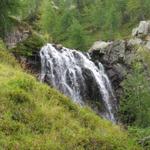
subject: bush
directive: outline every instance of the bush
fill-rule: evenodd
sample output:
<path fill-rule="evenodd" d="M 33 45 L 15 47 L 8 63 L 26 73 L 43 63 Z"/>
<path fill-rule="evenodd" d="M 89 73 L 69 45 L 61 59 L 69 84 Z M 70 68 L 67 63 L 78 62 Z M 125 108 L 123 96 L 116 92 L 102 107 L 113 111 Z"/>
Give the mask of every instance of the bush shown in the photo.
<path fill-rule="evenodd" d="M 45 38 L 41 35 L 33 31 L 32 31 L 31 35 L 25 40 L 22 42 L 18 43 L 17 47 L 13 49 L 12 48 L 12 52 L 16 53 L 15 54 L 28 57 L 33 55 L 34 54 L 39 52 L 41 48 L 46 42 Z"/>
<path fill-rule="evenodd" d="M 134 65 L 133 69 L 131 74 L 129 74 L 123 84 L 124 90 L 124 94 L 122 97 L 120 107 L 120 115 L 122 122 L 129 125 L 133 125 L 141 127 L 148 127 L 150 123 L 150 119 L 149 121 L 150 115 L 150 101 L 149 103 L 150 95 L 150 84 L 148 81 L 148 79 L 143 70 L 143 67 L 141 63 L 137 62 Z"/>
<path fill-rule="evenodd" d="M 136 49 L 137 49 L 135 57 L 135 61 L 133 64 L 133 65 L 131 73 L 127 76 L 126 80 L 124 80 L 123 85 L 124 89 L 124 93 L 122 96 L 122 98 L 120 106 L 120 117 L 122 122 L 129 125 L 141 127 L 149 127 L 150 122 L 149 117 L 150 119 L 150 100 L 149 102 L 150 96 L 150 85 L 149 78 L 150 72 L 149 74 L 150 68 L 150 60 L 149 62 L 150 55 L 149 50 L 143 47 L 139 46 L 137 46 Z"/>
<path fill-rule="evenodd" d="M 149 150 L 150 148 L 150 127 L 148 128 L 143 128 L 145 129 L 134 127 L 129 127 L 128 130 L 131 135 L 135 137 L 136 137 L 137 142 L 145 149 L 143 150 Z"/>

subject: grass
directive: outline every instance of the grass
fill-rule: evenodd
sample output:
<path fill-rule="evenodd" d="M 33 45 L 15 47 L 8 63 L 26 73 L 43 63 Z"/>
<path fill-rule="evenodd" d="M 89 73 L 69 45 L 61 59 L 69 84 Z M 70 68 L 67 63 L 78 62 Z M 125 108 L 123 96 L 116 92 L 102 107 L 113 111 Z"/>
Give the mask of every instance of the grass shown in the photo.
<path fill-rule="evenodd" d="M 38 82 L 34 77 L 24 72 L 19 66 L 15 60 L 11 55 L 1 48 L 0 53 L 0 121 L 0 149 L 5 150 L 139 150 L 141 149 L 137 144 L 134 139 L 130 137 L 128 133 L 125 130 L 118 126 L 114 125 L 110 122 L 102 119 L 93 112 L 89 108 L 85 107 L 81 107 L 75 104 L 69 99 L 57 91 L 43 84 Z"/>

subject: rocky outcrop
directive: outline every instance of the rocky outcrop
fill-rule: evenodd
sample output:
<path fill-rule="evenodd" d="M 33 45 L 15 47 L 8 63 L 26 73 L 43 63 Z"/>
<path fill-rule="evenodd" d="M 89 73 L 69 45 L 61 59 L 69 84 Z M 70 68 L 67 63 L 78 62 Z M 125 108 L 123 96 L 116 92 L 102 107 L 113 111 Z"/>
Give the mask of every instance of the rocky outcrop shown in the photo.
<path fill-rule="evenodd" d="M 7 34 L 5 38 L 5 40 L 6 44 L 9 49 L 16 47 L 17 44 L 27 39 L 31 34 L 31 30 L 28 25 L 24 25 L 20 24 L 22 25 L 19 24 L 19 25 L 12 29 L 12 31 L 8 33 Z"/>
<path fill-rule="evenodd" d="M 115 94 L 116 92 L 117 99 L 119 99 L 121 94 L 122 94 L 122 90 L 121 83 L 124 79 L 129 71 L 131 67 L 131 64 L 133 60 L 134 56 L 134 49 L 130 46 L 129 45 L 127 41 L 122 40 L 120 41 L 116 41 L 107 43 L 107 44 L 108 45 L 103 48 L 100 47 L 98 50 L 98 46 L 96 50 L 91 48 L 90 50 L 90 54 L 93 61 L 100 61 L 105 67 L 106 72 L 110 79 L 114 88 Z"/>
<path fill-rule="evenodd" d="M 139 45 L 144 47 L 150 49 L 150 21 L 141 21 L 139 24 L 139 26 L 133 29 L 132 32 L 132 36 L 133 38 L 129 40 L 129 44 L 132 45 Z"/>
<path fill-rule="evenodd" d="M 112 85 L 114 88 L 115 94 L 116 92 L 117 99 L 119 99 L 121 95 L 123 90 L 121 85 L 122 81 L 126 78 L 126 76 L 130 71 L 132 67 L 132 63 L 134 60 L 136 52 L 136 46 L 140 46 L 146 48 L 150 50 L 150 21 L 142 21 L 138 24 L 140 25 L 134 29 L 133 28 L 132 34 L 132 38 L 128 40 L 122 40 L 114 41 L 110 42 L 100 41 L 95 42 L 91 48 L 90 48 L 89 52 L 91 56 L 92 60 L 96 62 L 99 61 L 105 66 L 105 69 L 112 83 Z"/>
<path fill-rule="evenodd" d="M 45 41 L 44 37 L 40 34 L 39 34 L 33 30 L 31 30 L 29 35 L 25 37 L 24 38 L 23 30 L 18 36 L 18 41 L 20 36 L 20 42 L 17 42 L 17 36 L 14 36 L 11 44 L 11 41 L 7 43 L 7 46 L 12 46 L 10 47 L 9 47 L 11 52 L 12 52 L 17 59 L 20 63 L 22 67 L 30 71 L 35 74 L 39 74 L 40 70 L 40 59 L 39 52 L 41 48 L 45 43 Z M 61 48 L 60 44 L 58 47 L 59 48 Z M 16 43 L 15 41 L 16 39 Z M 13 34 L 12 35 L 13 37 Z"/>
<path fill-rule="evenodd" d="M 100 48 L 102 50 L 108 46 L 108 45 L 112 44 L 112 42 L 98 41 L 96 41 L 90 49 L 89 51 L 98 50 L 99 52 Z"/>
<path fill-rule="evenodd" d="M 132 36 L 135 37 L 144 38 L 144 37 L 149 35 L 150 33 L 150 21 L 141 21 L 138 27 L 134 28 L 132 31 Z"/>

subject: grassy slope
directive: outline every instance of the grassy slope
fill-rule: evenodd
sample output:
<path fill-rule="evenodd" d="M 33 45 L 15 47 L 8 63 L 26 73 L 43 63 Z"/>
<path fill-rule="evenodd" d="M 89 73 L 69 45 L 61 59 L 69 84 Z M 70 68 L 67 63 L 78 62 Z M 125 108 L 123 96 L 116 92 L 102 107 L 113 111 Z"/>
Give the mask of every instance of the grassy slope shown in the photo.
<path fill-rule="evenodd" d="M 119 127 L 114 125 L 107 121 L 101 119 L 93 113 L 90 109 L 86 108 L 81 108 L 73 103 L 67 98 L 55 90 L 50 88 L 46 85 L 44 85 L 38 82 L 30 75 L 22 71 L 22 70 L 17 64 L 12 56 L 0 49 L 0 149 L 21 150 L 88 150 L 141 150 L 132 139 L 128 135 L 124 130 Z"/>

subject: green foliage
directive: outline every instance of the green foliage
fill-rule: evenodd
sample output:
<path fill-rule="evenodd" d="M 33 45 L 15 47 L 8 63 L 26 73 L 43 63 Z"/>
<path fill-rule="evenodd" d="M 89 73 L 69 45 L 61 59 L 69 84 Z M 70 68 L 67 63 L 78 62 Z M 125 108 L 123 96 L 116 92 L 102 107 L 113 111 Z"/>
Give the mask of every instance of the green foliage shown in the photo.
<path fill-rule="evenodd" d="M 51 1 L 47 0 L 44 0 L 41 6 L 40 12 L 41 14 L 39 25 L 40 25 L 42 30 L 45 32 L 51 33 L 54 29 L 53 28 L 55 27 L 56 19 L 57 16 L 56 16 L 51 4 Z"/>
<path fill-rule="evenodd" d="M 0 3 L 0 37 L 2 37 L 4 39 L 7 34 L 7 33 L 11 31 L 12 27 L 16 26 L 16 23 L 12 21 L 12 16 L 17 18 L 19 20 L 26 20 L 30 22 L 30 23 L 36 20 L 37 19 L 35 19 L 38 13 L 38 9 L 40 4 L 40 0 L 1 0 Z"/>
<path fill-rule="evenodd" d="M 12 15 L 16 13 L 17 13 L 19 4 L 19 1 L 17 0 L 9 1 L 11 0 L 1 0 L 0 3 L 0 37 L 4 37 L 6 34 L 8 30 L 12 25 L 12 21 L 11 23 L 9 16 L 10 14 Z"/>
<path fill-rule="evenodd" d="M 35 29 L 39 32 L 45 35 L 48 35 L 48 41 L 50 42 L 66 44 L 65 46 L 73 47 L 78 49 L 82 49 L 86 50 L 90 47 L 92 42 L 96 40 L 111 40 L 118 39 L 122 37 L 127 37 L 131 33 L 131 29 L 141 20 L 147 20 L 150 18 L 148 14 L 150 13 L 150 5 L 149 0 L 104 0 L 106 1 L 98 0 L 83 0 L 85 1 L 79 0 L 22 0 L 18 1 L 16 0 L 10 1 L 6 0 L 2 0 L 0 4 L 0 36 L 4 38 L 8 31 L 10 31 L 11 27 L 15 23 L 11 20 L 10 15 L 25 21 L 29 23 Z M 75 31 L 69 29 L 71 28 L 75 28 L 75 25 L 77 25 L 78 31 L 83 31 L 75 33 Z M 80 42 L 74 37 L 78 37 L 82 40 Z M 87 35 L 90 36 L 90 38 L 87 38 Z M 78 43 L 80 45 L 74 45 Z"/>
<path fill-rule="evenodd" d="M 5 45 L 1 39 L 0 40 L 0 62 L 3 63 L 12 65 L 14 67 L 18 66 L 17 62 L 14 57 L 10 54 L 8 53 L 10 52 L 6 51 L 6 49 Z"/>
<path fill-rule="evenodd" d="M 35 78 L 25 73 L 18 67 L 14 68 L 13 66 L 13 62 L 7 60 L 7 58 L 4 60 L 3 56 L 0 55 L 0 59 L 3 59 L 4 63 L 0 60 L 0 149 L 9 149 L 13 150 L 18 149 L 25 150 L 29 149 L 56 150 L 100 150 L 98 149 L 105 150 L 107 149 L 112 150 L 139 150 L 141 149 L 136 143 L 133 138 L 130 137 L 126 131 L 108 121 L 102 119 L 94 113 L 88 108 L 82 108 L 74 103 L 66 97 L 61 94 L 55 90 L 46 85 L 37 82 Z M 6 54 L 4 55 L 8 55 L 5 49 Z M 11 58 L 13 56 L 7 56 Z"/>
<path fill-rule="evenodd" d="M 80 23 L 76 20 L 73 20 L 73 22 L 69 29 L 68 34 L 69 41 L 70 47 L 82 50 L 85 50 L 86 46 L 86 34 L 83 28 Z"/>
<path fill-rule="evenodd" d="M 13 48 L 15 49 L 10 50 L 18 55 L 26 56 L 29 57 L 27 56 L 32 56 L 34 52 L 35 53 L 38 53 L 43 45 L 47 42 L 46 41 L 45 37 L 44 37 L 41 35 L 33 31 L 32 32 L 30 36 L 29 34 L 29 37 L 25 40 L 17 44 L 17 47 Z"/>
<path fill-rule="evenodd" d="M 134 126 L 141 127 L 149 127 L 150 122 L 149 117 L 150 119 L 150 100 L 149 102 L 150 96 L 150 84 L 149 80 L 150 62 L 149 58 L 150 58 L 149 50 L 145 48 L 141 47 L 137 47 L 136 58 L 136 59 L 133 65 L 131 73 L 127 76 L 127 78 L 123 83 L 124 91 L 124 95 L 122 95 L 122 98 L 120 106 L 120 116 L 123 123 Z"/>
<path fill-rule="evenodd" d="M 133 21 L 145 20 L 148 16 L 148 13 L 150 13 L 150 5 L 149 0 L 143 0 L 145 1 L 141 0 L 128 0 L 127 5 L 127 9 L 130 16 Z"/>
<path fill-rule="evenodd" d="M 35 22 L 34 18 L 34 16 L 35 18 L 38 12 L 39 5 L 41 4 L 40 1 L 41 0 L 22 0 L 20 3 L 20 8 L 21 8 L 20 12 L 20 16 L 22 19 L 26 18 L 31 19 L 32 18 Z"/>
<path fill-rule="evenodd" d="M 134 127 L 129 127 L 128 129 L 129 133 L 133 136 L 137 138 L 136 139 L 140 145 L 145 149 L 143 150 L 149 150 L 150 148 L 150 128 L 143 128 L 145 129 L 141 128 L 143 129 Z"/>
<path fill-rule="evenodd" d="M 131 33 L 131 30 L 136 23 L 141 20 L 150 18 L 147 14 L 149 14 L 150 7 L 149 0 L 145 0 L 143 1 L 139 0 L 133 1 L 135 0 L 126 0 L 128 1 L 120 0 L 104 0 L 106 1 L 98 0 L 91 1 L 87 0 L 81 1 L 79 0 L 69 1 L 43 0 L 43 3 L 41 7 L 41 15 L 40 20 L 41 30 L 45 31 L 51 35 L 53 40 L 52 41 L 57 43 L 58 42 L 74 48 L 85 49 L 89 48 L 90 43 L 99 38 L 106 40 L 112 40 L 117 38 L 124 37 Z M 75 28 L 75 24 L 83 32 L 78 32 L 74 35 L 75 31 L 73 30 L 68 30 L 70 27 Z M 75 36 L 74 42 L 71 42 L 70 35 Z M 83 37 L 80 43 L 76 39 L 75 37 Z M 85 32 L 92 37 L 90 39 L 85 37 Z M 79 23 L 80 25 L 82 27 L 79 27 Z M 80 45 L 74 45 L 78 44 Z"/>
<path fill-rule="evenodd" d="M 0 39 L 0 48 L 1 52 L 2 50 L 6 50 L 6 47 L 2 39 Z"/>

